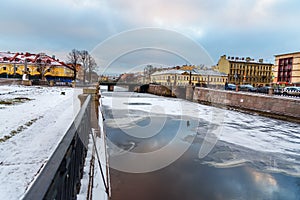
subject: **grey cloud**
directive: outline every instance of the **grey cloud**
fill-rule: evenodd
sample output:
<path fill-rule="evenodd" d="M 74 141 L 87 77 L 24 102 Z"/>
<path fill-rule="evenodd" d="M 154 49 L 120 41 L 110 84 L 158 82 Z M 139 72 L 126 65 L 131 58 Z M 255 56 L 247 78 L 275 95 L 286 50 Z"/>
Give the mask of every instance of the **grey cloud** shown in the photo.
<path fill-rule="evenodd" d="M 289 1 L 275 0 L 245 0 L 241 1 L 231 0 L 220 1 L 216 0 L 163 0 L 154 0 L 150 2 L 129 0 L 90 0 L 42 1 L 30 0 L 24 1 L 16 0 L 2 2 L 1 7 L 2 8 L 0 25 L 2 28 L 0 34 L 0 46 L 6 50 L 14 50 L 19 51 L 23 49 L 39 51 L 45 49 L 55 52 L 68 51 L 74 48 L 92 50 L 96 45 L 112 35 L 132 28 L 149 27 L 160 27 L 178 31 L 192 37 L 204 46 L 212 56 L 215 62 L 222 53 L 249 54 L 256 56 L 272 56 L 274 52 L 285 52 L 297 50 L 299 42 L 299 36 L 300 28 L 296 26 L 300 17 L 299 10 L 299 1 L 293 0 Z"/>

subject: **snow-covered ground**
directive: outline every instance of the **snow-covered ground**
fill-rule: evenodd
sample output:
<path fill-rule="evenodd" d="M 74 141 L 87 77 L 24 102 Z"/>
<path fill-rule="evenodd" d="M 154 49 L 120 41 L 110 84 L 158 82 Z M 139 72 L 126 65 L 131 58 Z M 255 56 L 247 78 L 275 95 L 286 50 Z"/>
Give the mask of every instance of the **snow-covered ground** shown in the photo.
<path fill-rule="evenodd" d="M 82 89 L 77 89 L 61 87 L 30 87 L 11 85 L 2 85 L 0 88 L 0 155 L 0 199 L 20 199 L 39 171 L 47 161 L 53 152 L 66 131 L 67 131 L 80 108 L 80 103 L 77 96 L 82 93 Z"/>
<path fill-rule="evenodd" d="M 151 117 L 151 115 L 169 115 L 181 117 L 183 119 L 192 118 L 198 120 L 199 124 L 195 132 L 195 136 L 207 131 L 212 135 L 210 137 L 236 146 L 240 146 L 240 153 L 234 155 L 235 159 L 226 160 L 225 158 L 220 162 L 209 162 L 217 167 L 228 167 L 247 162 L 253 162 L 260 163 L 260 158 L 256 155 L 267 155 L 271 159 L 272 165 L 265 166 L 264 170 L 277 171 L 296 176 L 300 176 L 300 124 L 268 118 L 252 114 L 249 114 L 207 106 L 179 99 L 160 97 L 154 95 L 124 92 L 112 93 L 107 92 L 102 95 L 102 104 L 112 110 L 113 114 L 117 120 L 116 124 L 121 128 L 131 123 L 136 123 L 139 117 Z M 128 110 L 127 117 L 117 115 L 124 115 L 124 112 L 120 113 L 120 110 Z M 141 113 L 134 113 L 134 111 L 143 111 L 144 116 L 141 116 Z M 243 154 L 242 149 L 247 149 Z"/>

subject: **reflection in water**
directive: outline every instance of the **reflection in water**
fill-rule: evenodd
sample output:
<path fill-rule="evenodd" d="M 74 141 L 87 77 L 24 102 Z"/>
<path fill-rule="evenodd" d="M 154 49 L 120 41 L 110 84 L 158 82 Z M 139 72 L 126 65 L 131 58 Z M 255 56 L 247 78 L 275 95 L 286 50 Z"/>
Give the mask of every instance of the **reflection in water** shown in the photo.
<path fill-rule="evenodd" d="M 192 143 L 190 147 L 180 158 L 170 165 L 162 169 L 153 172 L 136 174 L 122 172 L 111 168 L 112 190 L 112 200 L 157 199 L 165 199 L 180 200 L 184 199 L 195 200 L 204 199 L 202 200 L 227 199 L 288 199 L 292 200 L 300 199 L 300 179 L 280 173 L 268 173 L 267 170 L 275 166 L 267 160 L 271 158 L 276 159 L 278 171 L 283 171 L 289 168 L 282 165 L 288 161 L 283 155 L 276 155 L 260 152 L 259 154 L 255 151 L 241 146 L 219 141 L 214 148 L 205 158 L 201 159 L 197 155 L 205 137 L 205 133 L 207 125 L 192 119 L 188 119 L 184 128 L 188 134 L 180 140 L 184 143 Z M 174 138 L 178 129 L 180 123 L 180 119 L 174 117 L 168 116 L 164 126 L 159 133 L 152 137 L 148 138 L 139 138 L 131 136 L 125 133 L 123 127 L 122 130 L 116 127 L 110 117 L 109 112 L 106 112 L 106 129 L 108 139 L 120 148 L 134 152 L 145 152 L 154 151 L 161 148 Z M 150 118 L 146 116 L 138 119 L 137 125 L 141 126 L 148 126 Z M 110 156 L 114 156 L 117 152 L 109 148 Z M 127 130 L 133 127 L 127 126 Z"/>

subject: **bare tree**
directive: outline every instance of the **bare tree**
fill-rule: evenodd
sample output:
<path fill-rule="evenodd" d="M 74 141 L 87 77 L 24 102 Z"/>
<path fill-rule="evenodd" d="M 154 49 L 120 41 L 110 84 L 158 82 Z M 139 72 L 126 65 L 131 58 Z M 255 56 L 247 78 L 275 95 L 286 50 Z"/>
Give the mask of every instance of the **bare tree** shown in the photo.
<path fill-rule="evenodd" d="M 84 50 L 83 50 L 81 51 L 80 52 L 80 61 L 82 62 L 83 76 L 83 82 L 85 85 L 86 79 L 86 73 L 88 66 L 89 55 L 88 51 Z"/>
<path fill-rule="evenodd" d="M 95 59 L 90 55 L 88 55 L 88 63 L 87 61 L 88 67 L 87 65 L 88 71 L 88 80 L 90 84 L 91 81 L 91 76 L 92 72 L 97 66 Z"/>
<path fill-rule="evenodd" d="M 151 74 L 153 74 L 157 69 L 155 68 L 151 65 L 147 65 L 144 69 L 144 83 L 150 83 L 151 79 Z"/>
<path fill-rule="evenodd" d="M 80 51 L 80 61 L 82 62 L 83 70 L 83 81 L 85 84 L 86 78 L 90 84 L 91 81 L 91 76 L 92 72 L 96 67 L 97 65 L 94 59 L 89 53 L 88 51 L 84 50 L 82 51 Z"/>
<path fill-rule="evenodd" d="M 74 49 L 67 55 L 68 61 L 69 62 L 72 64 L 74 75 L 73 80 L 74 78 L 74 82 L 76 80 L 77 72 L 77 65 L 79 62 L 80 56 L 80 52 L 78 50 Z"/>
<path fill-rule="evenodd" d="M 44 81 L 46 79 L 45 77 L 45 73 L 46 73 L 49 68 L 50 70 L 51 64 L 47 66 L 48 63 L 47 63 L 40 58 L 38 58 L 36 62 L 38 67 L 38 71 L 40 72 L 40 80 Z"/>

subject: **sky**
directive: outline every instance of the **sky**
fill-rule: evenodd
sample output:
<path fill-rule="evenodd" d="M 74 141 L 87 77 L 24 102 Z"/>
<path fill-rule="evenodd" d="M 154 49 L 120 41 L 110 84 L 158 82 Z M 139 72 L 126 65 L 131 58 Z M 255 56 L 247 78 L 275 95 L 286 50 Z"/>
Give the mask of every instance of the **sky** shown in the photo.
<path fill-rule="evenodd" d="M 211 59 L 215 65 L 221 55 L 244 57 L 251 57 L 255 59 L 263 58 L 267 62 L 274 62 L 274 55 L 283 53 L 299 51 L 300 41 L 300 28 L 299 24 L 300 16 L 300 2 L 296 0 L 174 0 L 156 0 L 146 1 L 124 0 L 55 0 L 49 1 L 27 0 L 1 1 L 1 12 L 0 51 L 23 52 L 27 51 L 35 53 L 44 52 L 55 55 L 62 60 L 67 60 L 66 56 L 72 49 L 87 50 L 91 52 L 101 44 L 110 38 L 128 31 L 146 28 L 158 28 L 182 34 L 202 47 Z M 142 64 L 143 56 L 130 55 L 125 59 L 120 59 L 116 65 L 132 66 L 136 65 L 135 61 L 140 60 Z M 165 63 L 171 66 L 185 63 L 177 59 L 169 60 Z M 126 45 L 121 42 L 115 48 Z M 126 39 L 125 43 L 135 42 Z M 150 63 L 149 58 L 144 64 Z M 153 63 L 161 62 L 154 59 Z M 96 55 L 100 60 L 102 55 Z M 190 63 L 198 65 L 203 63 Z M 177 44 L 175 38 L 173 44 Z"/>

